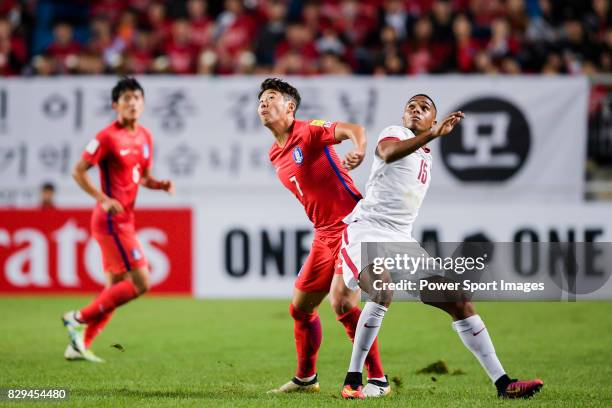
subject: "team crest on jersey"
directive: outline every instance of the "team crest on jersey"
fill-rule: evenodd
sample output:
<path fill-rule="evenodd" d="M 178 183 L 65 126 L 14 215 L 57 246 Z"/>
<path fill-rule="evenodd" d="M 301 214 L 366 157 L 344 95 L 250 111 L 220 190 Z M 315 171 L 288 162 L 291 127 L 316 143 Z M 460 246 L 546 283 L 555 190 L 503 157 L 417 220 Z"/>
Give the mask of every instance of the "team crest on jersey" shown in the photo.
<path fill-rule="evenodd" d="M 133 259 L 137 261 L 141 259 L 142 257 L 142 255 L 139 249 L 135 248 L 133 249 L 132 250 L 132 255 Z"/>
<path fill-rule="evenodd" d="M 322 127 L 329 128 L 331 127 L 333 123 L 328 121 L 322 120 L 312 120 L 310 123 L 310 125 Z"/>
<path fill-rule="evenodd" d="M 298 146 L 294 148 L 293 153 L 293 158 L 296 164 L 300 165 L 303 162 L 304 158 L 303 153 L 300 147 Z"/>
<path fill-rule="evenodd" d="M 143 147 L 143 155 L 145 159 L 148 159 L 149 157 L 150 151 L 149 146 L 148 144 L 144 144 Z"/>

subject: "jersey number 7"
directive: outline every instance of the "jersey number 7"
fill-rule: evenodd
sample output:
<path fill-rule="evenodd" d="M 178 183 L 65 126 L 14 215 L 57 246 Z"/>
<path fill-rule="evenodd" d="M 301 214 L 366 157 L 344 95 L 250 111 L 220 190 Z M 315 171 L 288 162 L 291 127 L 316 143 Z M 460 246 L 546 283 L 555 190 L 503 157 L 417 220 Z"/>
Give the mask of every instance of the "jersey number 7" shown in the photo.
<path fill-rule="evenodd" d="M 294 183 L 295 183 L 297 189 L 301 197 L 305 196 L 304 195 L 297 180 L 296 176 L 291 176 L 288 180 Z"/>

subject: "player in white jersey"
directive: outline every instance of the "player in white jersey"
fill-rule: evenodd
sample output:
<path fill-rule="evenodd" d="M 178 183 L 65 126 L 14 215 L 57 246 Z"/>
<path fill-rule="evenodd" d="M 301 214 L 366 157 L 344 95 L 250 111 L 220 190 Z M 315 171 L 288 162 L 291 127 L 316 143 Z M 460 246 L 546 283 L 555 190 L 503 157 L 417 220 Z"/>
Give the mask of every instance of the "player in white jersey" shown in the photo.
<path fill-rule="evenodd" d="M 391 303 L 393 292 L 389 290 L 373 290 L 373 279 L 391 280 L 389 275 L 373 275 L 373 265 L 361 265 L 361 242 L 393 243 L 410 242 L 421 253 L 426 253 L 416 242 L 412 236 L 412 227 L 428 188 L 431 178 L 432 157 L 426 145 L 435 138 L 447 135 L 464 116 L 462 112 L 453 112 L 440 123 L 436 122 L 436 107 L 432 99 L 426 95 L 419 94 L 411 97 L 404 109 L 403 126 L 388 126 L 378 136 L 375 158 L 366 187 L 366 195 L 345 219 L 346 227 L 339 263 L 347 286 L 354 290 L 361 288 L 371 296 L 360 316 L 354 341 L 352 356 L 342 392 L 344 398 L 363 398 L 371 396 L 362 387 L 362 371 L 365 358 L 372 343 L 378 334 L 383 318 Z M 452 326 L 468 349 L 475 355 L 495 385 L 499 396 L 511 398 L 530 397 L 544 385 L 540 379 L 524 381 L 512 380 L 505 372 L 497 357 L 489 334 L 481 319 L 475 312 L 473 304 L 464 298 L 457 298 L 452 301 L 428 300 L 421 296 L 423 302 L 446 311 L 453 320 Z M 443 278 L 427 271 L 419 271 L 423 279 L 438 280 Z M 385 246 L 381 244 L 382 252 L 377 252 L 377 256 L 385 251 Z"/>

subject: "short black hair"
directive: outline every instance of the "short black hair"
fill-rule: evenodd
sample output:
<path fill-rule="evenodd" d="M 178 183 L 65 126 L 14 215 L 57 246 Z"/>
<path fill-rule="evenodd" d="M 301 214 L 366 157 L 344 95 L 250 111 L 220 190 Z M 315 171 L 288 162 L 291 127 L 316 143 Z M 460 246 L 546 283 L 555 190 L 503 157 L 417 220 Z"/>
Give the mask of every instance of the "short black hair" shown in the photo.
<path fill-rule="evenodd" d="M 113 88 L 112 91 L 112 102 L 114 103 L 118 102 L 119 98 L 124 92 L 131 91 L 141 91 L 144 98 L 144 90 L 137 80 L 135 78 L 126 76 L 121 78 Z"/>
<path fill-rule="evenodd" d="M 301 97 L 297 89 L 288 83 L 278 78 L 266 78 L 261 84 L 260 91 L 258 95 L 258 100 L 261 96 L 266 90 L 274 90 L 279 92 L 285 96 L 290 98 L 294 100 L 296 107 L 295 112 L 299 108 L 301 101 Z"/>
<path fill-rule="evenodd" d="M 55 185 L 51 182 L 46 182 L 42 184 L 41 189 L 42 190 L 46 190 L 55 191 Z"/>
<path fill-rule="evenodd" d="M 430 101 L 434 108 L 437 115 L 437 108 L 434 101 L 433 100 L 429 95 L 425 94 L 415 94 L 417 95 L 413 95 L 408 101 L 407 104 L 414 98 L 419 96 L 427 98 Z"/>

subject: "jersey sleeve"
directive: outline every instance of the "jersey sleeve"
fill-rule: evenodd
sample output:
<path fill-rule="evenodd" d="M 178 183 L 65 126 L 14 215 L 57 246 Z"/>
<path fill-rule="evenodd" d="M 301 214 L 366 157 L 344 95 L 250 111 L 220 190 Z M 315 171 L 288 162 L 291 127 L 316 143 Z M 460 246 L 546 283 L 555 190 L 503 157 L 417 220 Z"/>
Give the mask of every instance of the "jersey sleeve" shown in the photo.
<path fill-rule="evenodd" d="M 382 130 L 379 135 L 377 140 L 377 144 L 384 140 L 396 140 L 401 141 L 406 140 L 414 136 L 411 131 L 406 129 L 399 126 L 389 126 Z"/>
<path fill-rule="evenodd" d="M 310 142 L 311 146 L 318 147 L 323 147 L 325 146 L 339 143 L 335 137 L 336 122 L 331 122 L 323 120 L 312 120 L 308 123 L 308 127 L 310 138 Z"/>
<path fill-rule="evenodd" d="M 100 161 L 101 161 L 108 156 L 110 150 L 109 141 L 109 137 L 103 132 L 101 132 L 96 135 L 96 137 L 89 142 L 86 147 L 82 154 L 82 158 L 88 162 L 93 165 L 98 165 Z"/>

